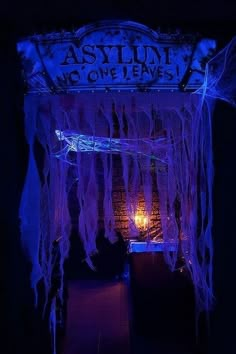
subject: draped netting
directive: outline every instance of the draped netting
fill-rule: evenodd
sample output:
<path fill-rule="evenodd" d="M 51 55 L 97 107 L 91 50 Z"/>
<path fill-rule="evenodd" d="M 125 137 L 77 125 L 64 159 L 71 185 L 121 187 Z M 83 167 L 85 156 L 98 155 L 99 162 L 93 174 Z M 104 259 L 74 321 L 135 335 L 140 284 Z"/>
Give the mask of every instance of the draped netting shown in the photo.
<path fill-rule="evenodd" d="M 25 101 L 25 119 L 26 135 L 29 146 L 29 164 L 20 209 L 22 241 L 32 263 L 31 281 L 35 292 L 39 279 L 43 278 L 47 297 L 50 292 L 53 266 L 52 261 L 52 243 L 60 237 L 60 270 L 62 275 L 64 261 L 68 255 L 71 226 L 71 217 L 68 205 L 71 188 L 76 186 L 76 197 L 78 205 L 77 227 L 84 246 L 87 262 L 93 267 L 91 257 L 96 251 L 96 237 L 98 230 L 99 177 L 97 173 L 98 161 L 103 175 L 103 210 L 105 234 L 111 243 L 116 242 L 114 208 L 112 200 L 114 157 L 118 155 L 121 159 L 125 192 L 126 209 L 129 219 L 129 236 L 136 235 L 135 216 L 138 206 L 138 196 L 141 191 L 144 195 L 146 215 L 151 215 L 154 189 L 153 178 L 155 182 L 159 200 L 159 209 L 161 220 L 161 240 L 164 246 L 164 257 L 173 271 L 179 254 L 184 257 L 185 263 L 190 272 L 195 289 L 197 310 L 210 309 L 212 301 L 212 240 L 211 236 L 212 216 L 212 180 L 213 176 L 211 134 L 211 115 L 209 115 L 209 104 L 201 102 L 200 96 L 183 93 L 128 93 L 112 94 L 92 93 L 86 94 L 59 96 L 26 96 Z M 60 295 L 62 300 L 63 284 L 61 284 Z M 170 251 L 170 244 L 176 247 Z"/>

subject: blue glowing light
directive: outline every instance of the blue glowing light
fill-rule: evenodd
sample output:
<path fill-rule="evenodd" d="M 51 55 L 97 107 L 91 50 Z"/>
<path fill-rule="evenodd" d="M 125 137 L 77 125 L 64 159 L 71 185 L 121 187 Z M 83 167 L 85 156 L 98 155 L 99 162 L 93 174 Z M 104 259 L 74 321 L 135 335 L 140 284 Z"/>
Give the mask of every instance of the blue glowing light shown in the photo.
<path fill-rule="evenodd" d="M 155 241 L 148 242 L 136 241 L 130 241 L 129 244 L 129 252 L 132 253 L 139 253 L 158 252 L 163 252 L 166 250 L 174 252 L 176 252 L 178 248 L 178 243 L 174 242 L 167 242 L 159 241 L 161 242 Z"/>

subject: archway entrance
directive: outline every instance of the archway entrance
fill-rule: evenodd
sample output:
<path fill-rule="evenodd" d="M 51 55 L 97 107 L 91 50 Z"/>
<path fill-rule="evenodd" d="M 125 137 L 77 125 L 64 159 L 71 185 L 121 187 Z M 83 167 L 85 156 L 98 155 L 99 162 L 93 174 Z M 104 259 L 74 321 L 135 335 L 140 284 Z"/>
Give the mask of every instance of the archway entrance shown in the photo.
<path fill-rule="evenodd" d="M 197 43 L 193 37 L 179 39 L 178 35 L 162 35 L 152 32 L 144 26 L 129 22 L 119 23 L 104 23 L 97 26 L 88 26 L 72 34 L 67 33 L 33 37 L 19 43 L 18 50 L 23 53 L 28 90 L 25 100 L 25 117 L 26 135 L 29 146 L 29 165 L 20 209 L 22 240 L 32 264 L 32 285 L 37 293 L 38 280 L 43 279 L 47 302 L 50 297 L 50 310 L 53 330 L 55 331 L 56 299 L 63 301 L 64 262 L 69 253 L 71 228 L 76 230 L 82 241 L 85 262 L 93 269 L 97 248 L 97 235 L 102 227 L 105 240 L 114 245 L 117 241 L 117 232 L 130 241 L 130 252 L 143 251 L 154 251 L 161 252 L 171 271 L 178 269 L 180 257 L 194 284 L 197 311 L 208 310 L 212 302 L 212 251 L 211 236 L 212 214 L 212 177 L 211 118 L 208 104 L 202 102 L 199 95 L 190 95 L 203 83 L 204 65 L 213 53 L 216 41 L 204 40 Z M 59 251 L 58 268 L 59 279 L 56 293 L 52 296 L 54 269 L 53 256 L 55 244 Z"/>

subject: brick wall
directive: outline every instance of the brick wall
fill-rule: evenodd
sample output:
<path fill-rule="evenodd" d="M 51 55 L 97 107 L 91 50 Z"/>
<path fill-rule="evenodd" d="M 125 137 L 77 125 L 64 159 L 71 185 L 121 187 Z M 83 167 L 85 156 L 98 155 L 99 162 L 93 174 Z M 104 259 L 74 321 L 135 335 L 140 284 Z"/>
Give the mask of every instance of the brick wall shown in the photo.
<path fill-rule="evenodd" d="M 116 230 L 121 232 L 124 238 L 129 238 L 129 227 L 128 229 L 129 218 L 126 207 L 126 197 L 125 188 L 123 180 L 122 163 L 120 155 L 113 155 L 113 174 L 112 181 L 113 187 L 112 196 Z M 153 180 L 152 211 L 151 215 L 148 216 L 149 222 L 149 226 L 153 231 L 154 235 L 158 234 L 161 229 L 161 224 L 160 220 L 158 196 L 155 179 L 154 170 L 152 174 Z M 97 178 L 99 194 L 98 203 L 98 209 L 99 219 L 98 223 L 100 229 L 104 227 L 103 199 L 104 197 L 104 178 L 102 172 L 102 164 L 100 159 L 98 157 L 97 166 Z M 69 207 L 73 226 L 77 230 L 79 208 L 76 193 L 77 184 L 75 183 L 72 188 L 69 195 Z M 145 214 L 145 202 L 143 193 L 139 193 L 138 198 L 138 213 Z"/>
<path fill-rule="evenodd" d="M 116 229 L 121 232 L 124 237 L 129 237 L 128 221 L 129 219 L 127 214 L 126 203 L 126 196 L 122 173 L 122 164 L 121 157 L 116 155 L 113 159 L 113 191 L 112 195 L 113 201 L 113 208 L 115 217 Z M 152 176 L 153 183 L 152 185 L 153 189 L 152 200 L 152 211 L 151 215 L 148 215 L 149 225 L 150 228 L 153 229 L 154 234 L 158 234 L 161 229 L 161 224 L 159 210 L 158 193 L 157 193 L 154 170 Z M 140 192 L 138 196 L 138 206 L 137 213 L 146 215 L 144 194 Z"/>

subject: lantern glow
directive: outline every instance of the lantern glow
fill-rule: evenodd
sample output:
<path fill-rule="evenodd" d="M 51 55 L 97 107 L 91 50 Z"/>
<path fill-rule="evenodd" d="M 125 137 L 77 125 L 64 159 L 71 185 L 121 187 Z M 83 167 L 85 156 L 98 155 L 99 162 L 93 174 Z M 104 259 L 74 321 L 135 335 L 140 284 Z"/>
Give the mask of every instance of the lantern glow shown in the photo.
<path fill-rule="evenodd" d="M 146 230 L 148 225 L 148 217 L 143 214 L 140 213 L 135 215 L 135 224 L 138 229 L 142 230 Z"/>

